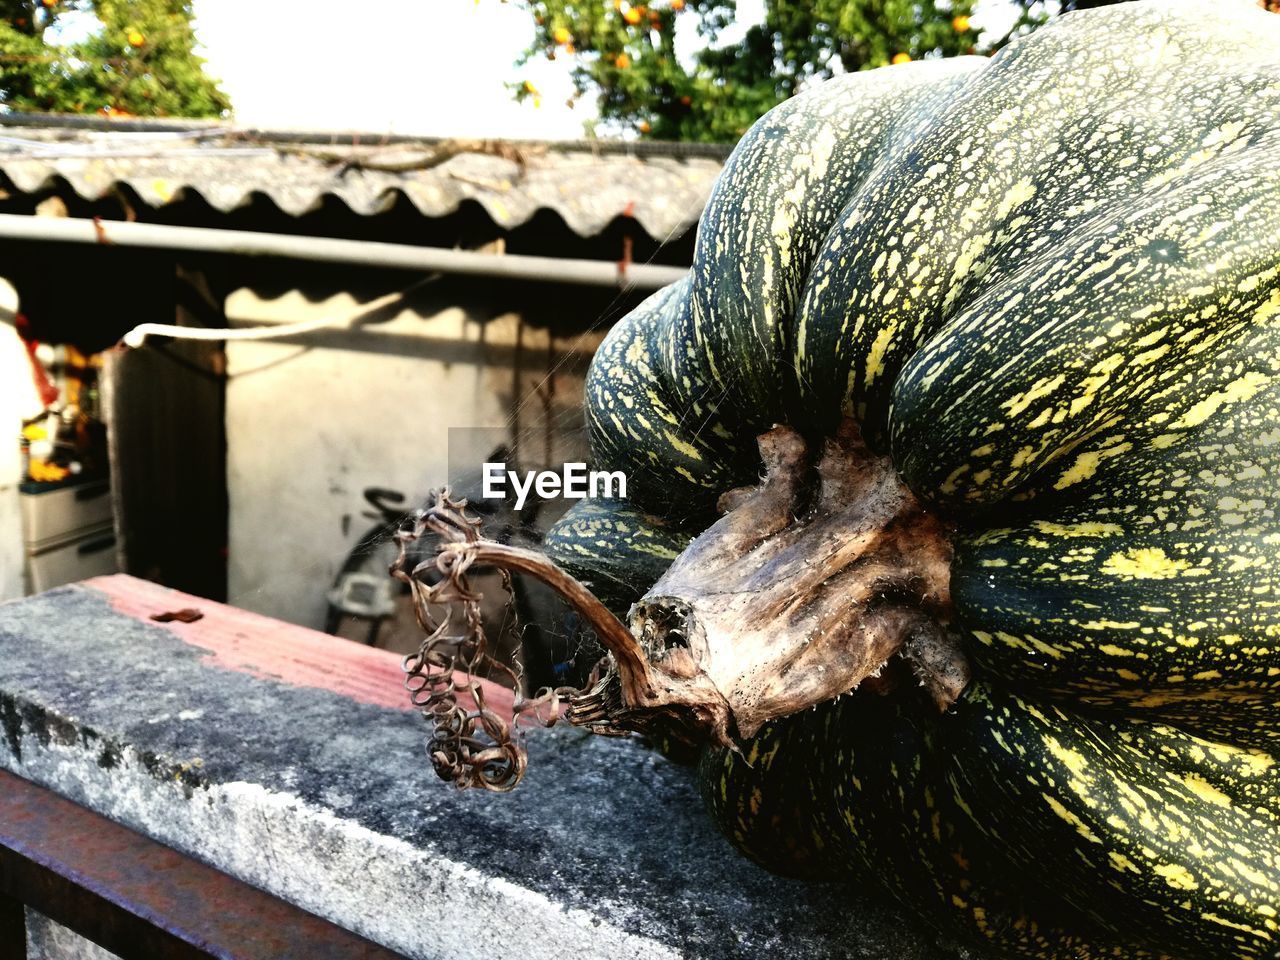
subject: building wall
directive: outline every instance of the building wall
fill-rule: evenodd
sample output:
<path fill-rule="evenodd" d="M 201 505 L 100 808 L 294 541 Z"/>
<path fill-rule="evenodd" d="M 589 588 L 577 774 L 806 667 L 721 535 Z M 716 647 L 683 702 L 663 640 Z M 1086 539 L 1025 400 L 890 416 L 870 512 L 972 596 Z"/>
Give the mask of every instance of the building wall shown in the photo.
<path fill-rule="evenodd" d="M 432 489 L 450 480 L 451 427 L 455 475 L 480 456 L 474 452 L 499 442 L 516 443 L 525 466 L 585 458 L 581 414 L 583 373 L 601 335 L 555 336 L 526 324 L 517 313 L 494 313 L 456 293 L 433 297 L 429 288 L 404 297 L 359 302 L 347 293 L 314 303 L 296 292 L 268 301 L 245 289 L 231 294 L 225 308 L 232 326 L 298 322 L 323 317 L 341 318 L 337 325 L 276 341 L 232 341 L 227 344 L 226 434 L 229 511 L 228 601 L 235 605 L 315 628 L 324 624 L 327 592 L 346 555 L 375 522 L 363 516 L 365 488 L 384 487 L 404 492 L 409 506 L 420 504 Z"/>

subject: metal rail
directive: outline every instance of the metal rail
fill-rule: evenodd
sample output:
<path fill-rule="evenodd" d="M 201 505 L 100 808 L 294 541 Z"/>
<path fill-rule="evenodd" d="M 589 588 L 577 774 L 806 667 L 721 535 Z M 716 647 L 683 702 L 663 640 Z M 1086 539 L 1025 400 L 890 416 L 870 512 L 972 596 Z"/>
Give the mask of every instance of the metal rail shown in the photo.
<path fill-rule="evenodd" d="M 196 960 L 202 958 L 261 960 L 393 960 L 400 955 L 164 846 L 8 772 L 0 771 L 0 960 L 27 960 L 24 904 L 127 960 Z"/>
<path fill-rule="evenodd" d="M 0 214 L 0 238 L 26 241 L 108 245 L 237 256 L 289 258 L 319 262 L 344 263 L 421 272 L 482 276 L 527 281 L 654 291 L 683 277 L 689 271 L 684 267 L 519 255 L 503 255 L 401 244 L 133 222 Z"/>

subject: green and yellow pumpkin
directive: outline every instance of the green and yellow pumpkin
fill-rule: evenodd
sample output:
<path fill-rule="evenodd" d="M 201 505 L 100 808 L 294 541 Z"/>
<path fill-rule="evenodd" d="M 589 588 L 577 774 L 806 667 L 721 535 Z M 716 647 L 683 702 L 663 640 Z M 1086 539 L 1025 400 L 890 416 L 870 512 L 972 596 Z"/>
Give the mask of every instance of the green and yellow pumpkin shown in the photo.
<path fill-rule="evenodd" d="M 645 597 L 631 611 L 631 629 L 654 661 L 686 648 L 670 676 L 711 676 L 731 712 L 690 721 L 711 740 L 700 767 L 710 807 L 730 838 L 752 857 L 782 873 L 877 879 L 941 929 L 1015 958 L 1280 958 L 1280 407 L 1280 19 L 1247 0 L 1150 0 L 1064 16 L 991 57 L 924 61 L 831 79 L 762 117 L 732 153 L 702 218 L 690 277 L 653 296 L 609 333 L 588 376 L 588 420 L 595 467 L 627 472 L 629 501 L 583 503 L 548 535 L 549 553 L 620 610 L 662 576 L 666 621 Z M 747 712 L 745 667 L 725 682 L 724 649 L 670 619 L 691 571 L 715 552 L 693 540 L 760 477 L 759 435 L 814 451 L 852 429 L 844 454 L 890 469 L 913 507 L 872 531 L 898 530 L 894 558 L 910 555 L 927 519 L 945 541 L 946 591 L 910 588 L 928 573 L 875 582 L 849 602 L 854 620 L 889 603 L 922 605 L 972 667 L 959 696 L 926 697 L 915 683 L 875 681 Z M 724 621 L 762 616 L 779 644 L 793 622 L 743 587 Z M 732 582 L 779 531 L 771 527 L 730 559 Z M 844 550 L 828 533 L 787 549 Z M 818 670 L 793 651 L 770 669 Z M 853 488 L 837 485 L 821 495 L 829 506 Z M 861 620 L 844 634 L 871 644 Z"/>

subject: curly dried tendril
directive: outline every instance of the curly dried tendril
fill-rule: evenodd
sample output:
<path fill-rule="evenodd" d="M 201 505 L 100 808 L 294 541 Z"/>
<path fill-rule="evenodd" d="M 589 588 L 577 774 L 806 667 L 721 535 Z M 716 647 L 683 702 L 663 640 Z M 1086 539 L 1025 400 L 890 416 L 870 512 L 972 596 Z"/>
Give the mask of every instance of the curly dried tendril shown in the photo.
<path fill-rule="evenodd" d="M 560 719 L 565 698 L 578 693 L 572 688 L 543 689 L 530 699 L 521 695 L 522 671 L 518 657 L 512 667 L 492 656 L 483 626 L 481 610 L 482 593 L 472 587 L 468 574 L 482 560 L 481 519 L 466 515 L 467 500 L 452 500 L 448 488 L 435 495 L 432 507 L 406 519 L 395 536 L 400 551 L 389 572 L 411 588 L 416 616 L 425 636 L 417 652 L 405 657 L 403 665 L 411 701 L 433 727 L 427 751 L 438 776 L 460 788 L 476 787 L 501 793 L 512 789 L 524 775 L 528 760 L 518 723 L 523 720 L 550 727 Z M 515 690 L 512 716 L 504 717 L 486 701 L 484 681 L 496 681 Z M 414 563 L 409 547 L 429 534 L 439 539 L 439 550 L 429 559 Z M 508 598 L 508 614 L 514 618 L 509 570 L 498 567 Z"/>

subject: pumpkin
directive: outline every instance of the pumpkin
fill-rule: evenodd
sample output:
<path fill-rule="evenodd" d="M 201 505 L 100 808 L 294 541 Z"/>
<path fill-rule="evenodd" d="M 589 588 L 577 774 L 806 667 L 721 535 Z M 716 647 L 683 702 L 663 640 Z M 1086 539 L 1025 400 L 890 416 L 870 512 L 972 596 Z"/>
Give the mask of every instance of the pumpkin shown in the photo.
<path fill-rule="evenodd" d="M 1280 442 L 1280 20 L 1247 0 L 1153 0 L 1066 15 L 989 57 L 920 61 L 821 82 L 762 117 L 734 150 L 703 214 L 690 276 L 653 296 L 609 332 L 587 377 L 588 426 L 595 466 L 628 474 L 628 501 L 584 501 L 548 534 L 547 551 L 626 619 L 647 663 L 644 683 L 600 684 L 580 723 L 668 730 L 705 745 L 700 772 L 711 811 L 736 845 L 780 873 L 881 882 L 941 930 L 1010 957 L 1274 958 L 1280 955 L 1280 532 L 1275 485 Z"/>

